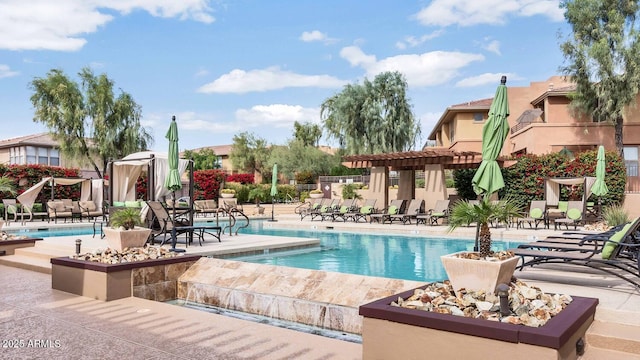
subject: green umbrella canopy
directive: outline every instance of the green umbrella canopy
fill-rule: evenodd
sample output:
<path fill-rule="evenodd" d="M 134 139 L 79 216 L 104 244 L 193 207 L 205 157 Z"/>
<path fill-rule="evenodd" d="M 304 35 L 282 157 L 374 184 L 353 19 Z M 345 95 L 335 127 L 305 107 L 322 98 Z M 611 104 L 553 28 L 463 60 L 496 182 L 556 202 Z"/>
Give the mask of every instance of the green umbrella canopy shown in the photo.
<path fill-rule="evenodd" d="M 271 190 L 270 195 L 273 197 L 277 195 L 277 184 L 278 180 L 277 171 L 277 164 L 274 164 L 272 174 L 272 179 Z"/>
<path fill-rule="evenodd" d="M 506 82 L 506 76 L 503 76 L 494 96 L 489 112 L 489 116 L 483 127 L 482 136 L 482 161 L 472 180 L 474 191 L 478 194 L 484 194 L 489 195 L 504 187 L 504 182 L 500 168 L 496 161 L 504 144 L 509 131 L 509 126 L 507 120 L 509 115 L 509 111 Z"/>
<path fill-rule="evenodd" d="M 168 159 L 169 171 L 165 180 L 164 186 L 169 190 L 173 191 L 181 189 L 182 185 L 178 168 L 179 161 L 178 138 L 178 133 L 177 124 L 175 120 L 175 116 L 173 116 L 169 129 L 165 136 L 169 141 Z"/>
<path fill-rule="evenodd" d="M 605 151 L 604 146 L 601 145 L 598 150 L 596 168 L 596 179 L 591 189 L 592 194 L 601 197 L 608 193 L 608 188 L 605 181 L 606 168 Z"/>

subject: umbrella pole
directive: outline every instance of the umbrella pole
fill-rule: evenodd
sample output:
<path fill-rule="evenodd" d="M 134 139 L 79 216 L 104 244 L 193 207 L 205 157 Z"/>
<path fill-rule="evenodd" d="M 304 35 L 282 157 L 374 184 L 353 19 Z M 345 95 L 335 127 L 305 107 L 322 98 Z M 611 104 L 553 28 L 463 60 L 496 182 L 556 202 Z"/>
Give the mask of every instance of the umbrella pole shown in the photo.
<path fill-rule="evenodd" d="M 173 192 L 172 190 L 172 208 L 173 206 L 172 215 L 173 219 L 172 220 L 173 225 L 171 235 L 172 238 L 171 247 L 170 251 L 175 252 L 184 252 L 187 250 L 183 249 L 178 249 L 176 248 L 177 242 L 177 233 L 175 221 L 176 211 L 175 189 Z"/>
<path fill-rule="evenodd" d="M 272 195 L 272 210 L 271 219 L 267 221 L 273 222 L 275 222 L 278 221 L 274 219 L 274 198 Z"/>

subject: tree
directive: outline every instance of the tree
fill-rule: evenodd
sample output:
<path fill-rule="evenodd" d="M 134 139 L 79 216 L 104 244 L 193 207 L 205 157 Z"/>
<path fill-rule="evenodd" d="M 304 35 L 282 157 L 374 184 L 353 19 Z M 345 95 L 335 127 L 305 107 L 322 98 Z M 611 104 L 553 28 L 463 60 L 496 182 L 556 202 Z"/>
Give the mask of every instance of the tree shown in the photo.
<path fill-rule="evenodd" d="M 248 132 L 243 132 L 234 136 L 233 141 L 232 150 L 229 156 L 234 168 L 253 172 L 257 172 L 261 174 L 269 157 L 269 150 L 265 139 L 257 137 L 253 134 Z"/>
<path fill-rule="evenodd" d="M 324 101 L 321 107 L 321 116 L 324 126 L 330 137 L 336 139 L 345 150 L 347 154 L 380 153 L 405 151 L 413 147 L 421 129 L 411 110 L 410 102 L 406 95 L 407 83 L 402 74 L 398 72 L 383 72 L 375 77 L 372 83 L 365 78 L 363 85 L 355 84 L 347 84 L 341 92 Z"/>
<path fill-rule="evenodd" d="M 50 70 L 45 78 L 34 78 L 30 85 L 33 92 L 31 100 L 35 110 L 34 121 L 45 124 L 59 143 L 61 152 L 68 158 L 92 165 L 98 176 L 103 177 L 110 159 L 119 159 L 131 153 L 146 149 L 153 143 L 153 138 L 140 123 L 141 108 L 127 92 L 115 94 L 113 90 L 114 83 L 104 73 L 96 77 L 89 68 L 85 68 L 79 73 L 81 85 L 69 79 L 61 69 Z"/>
<path fill-rule="evenodd" d="M 317 147 L 320 139 L 322 135 L 322 130 L 320 126 L 316 124 L 308 123 L 301 124 L 296 121 L 294 123 L 294 138 L 302 143 L 306 146 L 312 146 Z"/>
<path fill-rule="evenodd" d="M 640 84 L 640 38 L 635 22 L 639 7 L 638 1 L 594 0 L 566 0 L 561 2 L 561 7 L 565 9 L 565 18 L 572 27 L 573 35 L 560 46 L 569 63 L 561 69 L 576 83 L 576 90 L 572 97 L 571 107 L 579 114 L 590 115 L 595 122 L 612 122 L 615 126 L 615 143 L 619 154 L 623 156 L 623 121 L 626 107 L 636 100 Z"/>
<path fill-rule="evenodd" d="M 302 142 L 295 140 L 290 140 L 287 146 L 280 146 L 274 147 L 269 158 L 267 167 L 271 169 L 274 163 L 278 163 L 278 172 L 283 174 L 291 179 L 298 173 L 310 173 L 315 179 L 320 175 L 329 174 L 332 168 L 340 164 L 340 158 L 326 153 L 313 146 L 305 146 Z"/>
<path fill-rule="evenodd" d="M 217 169 L 221 168 L 221 167 L 218 161 L 218 157 L 212 149 L 208 148 L 204 148 L 197 151 L 189 150 L 185 150 L 183 153 L 184 158 L 193 159 L 194 163 L 194 170 L 204 170 Z"/>

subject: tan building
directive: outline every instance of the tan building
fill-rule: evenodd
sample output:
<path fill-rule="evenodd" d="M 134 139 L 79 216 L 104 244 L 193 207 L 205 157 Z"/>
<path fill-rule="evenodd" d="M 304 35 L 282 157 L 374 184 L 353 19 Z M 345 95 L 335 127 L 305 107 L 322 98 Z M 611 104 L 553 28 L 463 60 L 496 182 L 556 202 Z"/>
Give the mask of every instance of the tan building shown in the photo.
<path fill-rule="evenodd" d="M 532 83 L 526 87 L 507 87 L 510 112 L 508 119 L 511 129 L 502 151 L 503 156 L 528 153 L 535 154 L 553 153 L 566 149 L 574 153 L 594 149 L 603 144 L 607 150 L 615 150 L 614 125 L 609 123 L 597 123 L 584 119 L 577 119 L 570 113 L 569 106 L 570 100 L 568 96 L 575 87 L 562 76 L 554 76 L 545 81 Z M 461 104 L 454 105 L 447 108 L 427 139 L 436 141 L 436 146 L 440 146 L 456 151 L 481 151 L 481 141 L 482 127 L 487 118 L 492 99 L 484 99 Z M 628 190 L 640 190 L 638 167 L 640 140 L 640 109 L 632 108 L 626 114 L 624 124 L 624 152 L 628 175 Z"/>

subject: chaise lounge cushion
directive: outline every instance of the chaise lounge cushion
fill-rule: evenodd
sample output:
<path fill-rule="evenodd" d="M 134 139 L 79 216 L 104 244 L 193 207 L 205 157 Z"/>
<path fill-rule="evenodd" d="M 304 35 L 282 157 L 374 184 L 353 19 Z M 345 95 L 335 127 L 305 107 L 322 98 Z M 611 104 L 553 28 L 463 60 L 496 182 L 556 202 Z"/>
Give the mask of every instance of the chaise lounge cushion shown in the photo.
<path fill-rule="evenodd" d="M 611 241 L 606 242 L 602 251 L 601 257 L 606 260 L 610 258 L 619 242 L 621 241 L 624 235 L 628 230 L 632 223 L 627 223 L 621 230 L 617 232 L 608 239 Z"/>
<path fill-rule="evenodd" d="M 534 219 L 539 219 L 543 217 L 543 210 L 539 208 L 534 208 L 530 210 L 529 216 Z"/>

